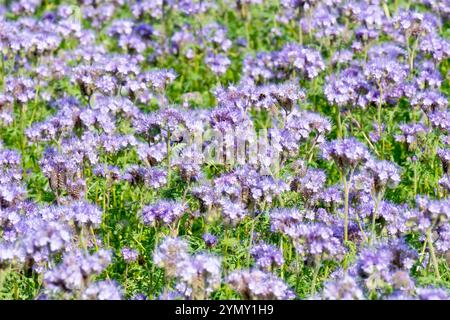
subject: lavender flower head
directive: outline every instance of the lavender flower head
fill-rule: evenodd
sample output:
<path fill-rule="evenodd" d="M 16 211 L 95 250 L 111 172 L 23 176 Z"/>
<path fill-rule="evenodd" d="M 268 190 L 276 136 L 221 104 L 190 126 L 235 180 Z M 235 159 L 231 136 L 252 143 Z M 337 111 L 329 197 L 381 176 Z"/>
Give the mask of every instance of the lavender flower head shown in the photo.
<path fill-rule="evenodd" d="M 443 289 L 439 288 L 418 288 L 417 291 L 417 295 L 420 300 L 449 300 L 450 296 L 449 292 Z"/>
<path fill-rule="evenodd" d="M 363 291 L 360 287 L 355 279 L 348 275 L 346 275 L 340 279 L 327 281 L 324 285 L 324 289 L 318 297 L 319 299 L 328 300 L 365 300 L 364 296 Z"/>
<path fill-rule="evenodd" d="M 235 270 L 227 277 L 226 282 L 246 300 L 289 300 L 294 298 L 295 296 L 292 290 L 278 277 L 271 273 L 265 272 L 258 270 Z"/>
<path fill-rule="evenodd" d="M 205 243 L 206 246 L 208 247 L 212 247 L 216 245 L 218 240 L 217 241 L 217 237 L 209 233 L 206 233 L 202 235 L 202 238 Z"/>
<path fill-rule="evenodd" d="M 400 183 L 400 179 L 399 168 L 394 164 L 388 161 L 378 161 L 370 159 L 365 165 L 363 170 L 367 176 L 371 181 L 371 186 L 373 191 L 377 194 L 384 191 L 387 188 L 394 188 Z"/>
<path fill-rule="evenodd" d="M 44 274 L 44 284 L 46 288 L 57 293 L 65 293 L 74 294 L 79 290 L 85 288 L 89 283 L 90 277 L 98 274 L 106 268 L 111 263 L 111 255 L 109 251 L 101 250 L 93 255 L 89 255 L 80 251 L 70 252 L 64 255 L 62 263 Z"/>
<path fill-rule="evenodd" d="M 104 280 L 106 281 L 101 281 L 93 283 L 88 287 L 84 291 L 80 297 L 84 300 L 122 300 L 122 294 L 121 289 L 118 283 L 114 281 L 108 280 Z"/>
<path fill-rule="evenodd" d="M 360 253 L 356 264 L 351 273 L 362 278 L 366 287 L 371 290 L 383 289 L 392 284 L 395 279 L 393 276 L 398 271 L 410 271 L 418 256 L 417 252 L 408 246 L 404 240 L 400 239 L 389 243 L 380 243 L 372 247 L 364 248 Z"/>
<path fill-rule="evenodd" d="M 284 261 L 283 255 L 281 251 L 277 248 L 275 246 L 264 243 L 260 243 L 252 248 L 250 252 L 256 262 L 256 265 L 263 270 L 270 270 L 274 267 L 280 267 L 283 265 Z"/>
<path fill-rule="evenodd" d="M 355 169 L 359 165 L 364 163 L 371 157 L 365 146 L 354 138 L 347 138 L 340 140 L 334 140 L 330 142 L 326 143 L 322 146 L 322 154 L 325 160 L 333 160 L 338 167 L 342 170 L 348 170 Z"/>
<path fill-rule="evenodd" d="M 334 234 L 333 229 L 319 222 L 313 223 L 301 223 L 295 226 L 292 236 L 292 240 L 297 251 L 304 259 L 312 263 L 317 263 L 321 260 L 335 260 L 333 259 L 342 260 L 345 250 L 339 238 L 335 237 Z"/>
<path fill-rule="evenodd" d="M 65 219 L 69 221 L 73 221 L 76 225 L 81 226 L 85 225 L 86 226 L 91 226 L 97 229 L 100 225 L 102 220 L 102 212 L 96 205 L 83 201 L 78 201 L 72 203 L 64 208 L 65 215 Z"/>
<path fill-rule="evenodd" d="M 185 213 L 186 209 L 185 205 L 181 203 L 171 200 L 160 200 L 154 204 L 146 206 L 142 209 L 142 218 L 145 225 L 150 226 L 170 225 L 177 220 Z"/>
<path fill-rule="evenodd" d="M 213 291 L 219 288 L 221 283 L 221 259 L 213 255 L 200 253 L 194 256 L 181 260 L 177 264 L 176 277 L 179 281 L 177 285 L 177 289 L 188 297 L 194 299 L 205 299 L 209 297 Z"/>
<path fill-rule="evenodd" d="M 180 238 L 171 238 L 167 237 L 159 244 L 156 250 L 153 255 L 153 260 L 155 264 L 159 267 L 164 268 L 164 269 L 168 277 L 176 275 L 177 270 L 177 264 L 181 261 L 185 259 L 189 256 L 188 251 L 188 243 Z"/>

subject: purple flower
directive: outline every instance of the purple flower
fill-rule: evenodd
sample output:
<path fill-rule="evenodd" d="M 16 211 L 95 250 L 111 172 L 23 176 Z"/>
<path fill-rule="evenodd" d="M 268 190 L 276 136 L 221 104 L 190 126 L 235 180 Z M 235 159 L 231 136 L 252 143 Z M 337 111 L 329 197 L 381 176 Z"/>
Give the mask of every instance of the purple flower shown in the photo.
<path fill-rule="evenodd" d="M 173 70 L 159 69 L 161 70 L 154 70 L 144 73 L 140 75 L 141 80 L 145 81 L 152 89 L 158 92 L 164 91 L 166 87 L 170 84 L 176 79 L 177 75 Z"/>
<path fill-rule="evenodd" d="M 311 139 L 312 140 L 319 144 L 323 143 L 326 134 L 328 134 L 331 130 L 331 124 L 328 119 L 316 113 L 310 112 L 299 112 L 294 109 L 288 116 L 284 127 L 281 132 L 281 145 L 289 152 L 296 152 L 298 149 L 300 144 Z"/>
<path fill-rule="evenodd" d="M 227 277 L 226 282 L 246 300 L 288 300 L 292 299 L 296 296 L 283 281 L 272 273 L 260 271 L 261 270 L 235 270 Z"/>
<path fill-rule="evenodd" d="M 437 154 L 442 164 L 443 170 L 445 173 L 449 173 L 450 165 L 450 149 L 437 148 Z"/>
<path fill-rule="evenodd" d="M 2 149 L 0 145 L 0 183 L 5 184 L 10 183 L 14 183 L 19 182 L 22 178 L 21 159 L 21 155 L 15 151 L 7 149 Z"/>
<path fill-rule="evenodd" d="M 447 256 L 447 261 L 449 260 L 450 250 L 450 224 L 444 224 L 436 228 L 436 236 L 435 245 L 434 243 L 437 252 L 448 255 Z"/>
<path fill-rule="evenodd" d="M 202 239 L 204 240 L 206 246 L 208 247 L 212 247 L 216 245 L 217 243 L 217 237 L 209 233 L 206 233 L 202 235 Z"/>
<path fill-rule="evenodd" d="M 235 226 L 247 216 L 247 211 L 243 207 L 241 203 L 237 202 L 236 203 L 231 201 L 227 199 L 223 199 L 218 202 L 221 208 L 221 212 L 225 223 L 230 225 Z"/>
<path fill-rule="evenodd" d="M 340 107 L 346 107 L 357 106 L 364 108 L 368 105 L 369 99 L 368 92 L 374 89 L 371 86 L 366 80 L 360 68 L 356 67 L 350 67 L 345 69 L 336 75 L 329 76 L 324 87 L 324 92 L 329 103 L 334 104 Z"/>
<path fill-rule="evenodd" d="M 5 80 L 5 93 L 11 95 L 18 102 L 24 104 L 28 102 L 33 99 L 34 99 L 35 95 L 35 89 L 36 85 L 31 78 L 19 77 L 16 78 L 9 75 Z"/>
<path fill-rule="evenodd" d="M 137 250 L 129 248 L 130 247 L 125 247 L 121 249 L 121 254 L 123 258 L 127 263 L 131 263 L 136 261 L 138 257 L 139 254 Z"/>
<path fill-rule="evenodd" d="M 407 77 L 408 73 L 408 66 L 399 63 L 392 59 L 381 58 L 379 59 L 370 60 L 365 66 L 364 73 L 367 79 L 373 83 L 373 87 L 377 90 L 376 95 L 381 97 L 382 101 L 388 102 L 392 100 L 396 101 L 400 97 L 397 93 L 399 87 Z M 376 97 L 375 100 L 377 103 L 380 98 Z"/>
<path fill-rule="evenodd" d="M 344 31 L 344 27 L 338 23 L 338 18 L 339 14 L 337 10 L 326 5 L 319 5 L 313 9 L 312 13 L 301 19 L 300 23 L 302 27 L 302 31 L 307 32 L 314 32 L 317 39 L 325 38 L 330 38 L 334 39 L 340 36 Z"/>
<path fill-rule="evenodd" d="M 274 232 L 281 232 L 289 236 L 294 236 L 295 230 L 295 226 L 302 222 L 306 213 L 302 212 L 295 208 L 277 208 L 270 211 L 271 231 Z"/>
<path fill-rule="evenodd" d="M 70 204 L 64 207 L 63 209 L 65 213 L 65 217 L 68 221 L 72 221 L 79 226 L 87 226 L 87 227 L 91 226 L 97 229 L 100 225 L 102 220 L 102 212 L 96 205 L 83 201 L 78 201 Z"/>
<path fill-rule="evenodd" d="M 409 149 L 413 149 L 423 141 L 429 130 L 424 124 L 420 123 L 412 123 L 410 124 L 403 124 L 399 125 L 400 131 L 401 129 L 402 134 L 396 135 L 395 140 L 399 142 L 405 142 Z"/>
<path fill-rule="evenodd" d="M 382 289 L 391 284 L 396 280 L 393 277 L 397 271 L 409 271 L 412 267 L 418 257 L 417 252 L 408 246 L 405 241 L 400 238 L 400 240 L 396 240 L 389 243 L 380 243 L 373 247 L 364 248 L 360 253 L 355 266 L 351 269 L 351 273 L 362 278 L 366 287 L 370 290 Z"/>
<path fill-rule="evenodd" d="M 107 179 L 111 181 L 116 181 L 120 179 L 121 175 L 120 170 L 118 167 L 110 165 L 104 164 L 99 164 L 93 168 L 93 174 L 100 177 Z"/>
<path fill-rule="evenodd" d="M 418 75 L 415 79 L 416 84 L 421 90 L 426 89 L 439 89 L 441 86 L 443 80 L 441 74 L 431 62 L 425 61 L 422 65 L 420 69 L 420 73 Z"/>
<path fill-rule="evenodd" d="M 300 193 L 305 201 L 305 202 L 309 202 L 314 199 L 313 197 L 322 190 L 325 184 L 326 180 L 326 175 L 323 170 L 317 169 L 308 169 L 304 175 L 294 177 L 291 183 L 291 190 L 295 191 Z"/>
<path fill-rule="evenodd" d="M 450 56 L 450 44 L 448 40 L 440 37 L 436 33 L 432 33 L 427 36 L 422 38 L 420 42 L 419 47 L 422 52 L 431 56 L 438 63 L 446 59 Z"/>
<path fill-rule="evenodd" d="M 264 243 L 260 243 L 252 248 L 250 252 L 256 262 L 256 265 L 263 270 L 270 270 L 274 267 L 280 267 L 283 265 L 284 261 L 283 255 L 281 251 L 277 248 L 275 246 Z"/>
<path fill-rule="evenodd" d="M 145 294 L 141 293 L 138 293 L 134 295 L 129 299 L 132 300 L 149 300 L 148 298 Z"/>
<path fill-rule="evenodd" d="M 148 187 L 156 189 L 158 189 L 166 185 L 167 181 L 167 173 L 165 170 L 157 168 L 149 168 L 145 170 L 144 177 L 144 184 Z"/>
<path fill-rule="evenodd" d="M 14 117 L 13 98 L 11 94 L 7 95 L 0 93 L 0 124 L 7 125 L 11 124 L 13 121 Z"/>
<path fill-rule="evenodd" d="M 413 36 L 416 37 L 426 34 L 433 31 L 434 26 L 430 26 L 430 17 L 426 17 L 423 13 L 411 11 L 405 11 L 401 10 L 392 19 L 392 23 L 395 29 L 399 30 L 406 38 Z"/>
<path fill-rule="evenodd" d="M 122 174 L 121 179 L 126 181 L 134 186 L 139 185 L 144 185 L 150 188 L 159 189 L 167 183 L 167 173 L 163 169 L 155 168 L 151 168 L 141 167 L 137 165 L 132 165 L 126 168 L 124 173 Z"/>
<path fill-rule="evenodd" d="M 364 172 L 371 181 L 371 189 L 377 194 L 384 192 L 386 188 L 395 188 L 399 184 L 400 180 L 399 167 L 393 163 L 384 160 L 380 161 L 371 159 L 364 165 L 363 170 Z"/>
<path fill-rule="evenodd" d="M 349 50 L 343 50 L 335 52 L 331 60 L 333 65 L 341 64 L 345 64 L 351 62 L 353 58 L 353 53 Z"/>
<path fill-rule="evenodd" d="M 343 193 L 340 187 L 341 186 L 333 186 L 326 188 L 314 195 L 314 201 L 319 203 L 320 204 L 321 204 L 327 208 L 334 208 L 342 204 L 343 204 L 344 199 L 343 198 Z"/>
<path fill-rule="evenodd" d="M 450 199 L 434 200 L 430 199 L 426 196 L 420 196 L 420 195 L 416 197 L 416 203 L 419 210 L 415 218 L 417 221 L 419 229 L 423 231 L 433 226 L 435 228 L 441 226 L 449 222 L 450 208 Z"/>
<path fill-rule="evenodd" d="M 208 67 L 216 74 L 220 76 L 226 73 L 227 70 L 231 64 L 231 60 L 226 56 L 223 54 L 218 54 L 208 53 L 205 58 L 205 62 Z"/>
<path fill-rule="evenodd" d="M 325 143 L 322 148 L 322 152 L 324 159 L 329 160 L 333 160 L 338 167 L 342 170 L 346 170 L 355 169 L 359 165 L 366 162 L 369 158 L 369 153 L 364 145 L 359 142 L 354 138 L 347 138 L 339 140 L 334 140 L 330 142 Z"/>
<path fill-rule="evenodd" d="M 327 281 L 324 285 L 324 289 L 318 297 L 319 299 L 328 300 L 364 300 L 365 298 L 362 290 L 355 279 L 349 275 L 345 275 L 345 276 L 339 279 L 335 280 L 331 280 Z"/>
<path fill-rule="evenodd" d="M 20 219 L 18 215 L 16 218 L 21 220 L 14 221 L 12 215 L 9 215 L 9 227 L 5 228 L 3 237 L 6 241 L 0 244 L 0 262 L 4 263 L 8 262 L 12 264 L 18 263 L 22 264 L 26 263 L 25 267 L 29 268 L 32 267 L 34 271 L 41 273 L 46 269 L 46 265 L 59 253 L 69 250 L 72 246 L 72 232 L 67 224 L 57 221 L 45 221 L 41 218 L 24 218 Z M 12 234 L 8 242 L 8 229 L 17 235 Z M 4 222 L 4 216 L 0 216 L 0 222 Z"/>
<path fill-rule="evenodd" d="M 26 195 L 26 191 L 24 187 L 20 185 L 13 183 L 6 183 L 8 184 L 4 184 L 0 185 L 0 209 L 12 208 L 13 207 L 20 203 L 20 201 L 24 200 Z"/>
<path fill-rule="evenodd" d="M 72 157 L 70 158 L 64 155 L 60 154 L 53 148 L 49 148 L 45 150 L 44 156 L 40 162 L 40 165 L 44 174 L 49 180 L 50 188 L 58 195 L 63 192 L 71 192 L 70 183 L 75 182 L 77 174 L 80 172 L 80 167 L 78 161 Z"/>
<path fill-rule="evenodd" d="M 122 294 L 121 289 L 118 283 L 114 281 L 108 280 L 104 280 L 106 281 L 101 281 L 93 283 L 86 288 L 83 292 L 81 296 L 82 300 L 122 300 Z"/>
<path fill-rule="evenodd" d="M 440 186 L 444 188 L 447 192 L 450 191 L 450 175 L 446 174 L 438 181 L 438 182 Z"/>
<path fill-rule="evenodd" d="M 197 147 L 193 146 L 192 147 L 188 147 L 181 149 L 179 157 L 173 159 L 173 164 L 179 168 L 181 176 L 185 181 L 189 182 L 193 180 L 197 180 L 201 174 L 201 166 L 204 161 L 204 155 L 199 151 Z"/>
<path fill-rule="evenodd" d="M 248 56 L 244 59 L 243 68 L 243 73 L 244 77 L 254 78 L 257 81 L 261 79 L 267 80 L 284 78 L 284 76 L 293 74 L 294 69 L 310 79 L 317 77 L 325 68 L 325 64 L 319 52 L 315 50 L 297 45 L 298 44 L 288 43 L 280 51 L 276 51 L 269 53 L 265 53 L 261 52 L 256 54 L 256 57 Z"/>
<path fill-rule="evenodd" d="M 448 104 L 447 100 L 440 92 L 432 90 L 421 91 L 417 92 L 411 101 L 411 105 L 415 107 L 420 107 L 428 115 L 432 114 L 439 111 L 446 111 Z"/>
<path fill-rule="evenodd" d="M 333 229 L 323 224 L 324 223 L 300 223 L 294 226 L 294 230 L 290 236 L 297 251 L 304 259 L 315 263 L 317 258 L 321 260 L 342 260 L 345 250 L 340 240 L 336 237 L 334 235 Z"/>
<path fill-rule="evenodd" d="M 273 87 L 271 94 L 272 97 L 275 98 L 278 103 L 285 111 L 289 113 L 294 107 L 297 101 L 302 101 L 306 100 L 306 92 L 299 87 L 298 83 L 293 81 L 291 82 L 286 82 L 279 85 Z"/>
<path fill-rule="evenodd" d="M 169 225 L 178 220 L 186 211 L 186 207 L 184 204 L 171 200 L 161 200 L 155 203 L 144 207 L 141 214 L 144 224 L 148 226 L 152 226 Z"/>

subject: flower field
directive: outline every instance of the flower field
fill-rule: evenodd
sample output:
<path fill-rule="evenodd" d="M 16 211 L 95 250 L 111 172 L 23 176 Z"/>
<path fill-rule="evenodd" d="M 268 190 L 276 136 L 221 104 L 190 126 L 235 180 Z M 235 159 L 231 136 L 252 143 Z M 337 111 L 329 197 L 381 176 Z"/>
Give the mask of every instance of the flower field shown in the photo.
<path fill-rule="evenodd" d="M 446 0 L 215 0 L 55 0 L 4 0 L 0 6 L 0 299 L 167 300 L 243 299 L 248 300 L 450 300 L 450 294 L 450 90 L 450 3 Z"/>

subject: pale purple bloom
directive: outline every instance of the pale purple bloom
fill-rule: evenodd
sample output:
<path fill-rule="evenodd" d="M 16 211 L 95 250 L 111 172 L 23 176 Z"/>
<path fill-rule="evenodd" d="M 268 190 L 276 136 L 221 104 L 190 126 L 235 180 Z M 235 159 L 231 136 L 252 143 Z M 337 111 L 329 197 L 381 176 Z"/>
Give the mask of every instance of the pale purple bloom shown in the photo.
<path fill-rule="evenodd" d="M 318 295 L 317 299 L 330 300 L 364 300 L 365 298 L 362 290 L 355 279 L 349 275 L 345 275 L 345 276 L 339 279 L 335 280 L 330 280 L 325 283 L 323 291 Z M 311 298 L 315 300 L 315 297 Z"/>
<path fill-rule="evenodd" d="M 274 267 L 281 267 L 284 262 L 283 254 L 279 249 L 272 245 L 264 243 L 261 243 L 256 245 L 252 248 L 250 252 L 256 262 L 256 265 L 263 270 L 270 270 Z"/>
<path fill-rule="evenodd" d="M 425 139 L 424 138 L 429 131 L 429 129 L 424 124 L 420 123 L 413 123 L 409 124 L 404 124 L 398 125 L 402 133 L 395 136 L 395 140 L 399 142 L 405 142 L 408 147 L 412 149 Z"/>
<path fill-rule="evenodd" d="M 106 280 L 93 283 L 84 290 L 81 296 L 82 300 L 122 300 L 122 294 L 121 289 L 118 283 L 114 281 L 109 280 Z"/>
<path fill-rule="evenodd" d="M 173 276 L 176 274 L 178 262 L 188 258 L 189 257 L 188 250 L 188 243 L 180 238 L 175 238 L 165 237 L 158 245 L 153 255 L 153 262 L 159 267 L 164 268 L 167 276 Z"/>
<path fill-rule="evenodd" d="M 417 291 L 417 295 L 420 300 L 448 300 L 450 299 L 450 295 L 448 291 L 444 289 L 438 288 L 418 288 Z"/>
<path fill-rule="evenodd" d="M 177 290 L 186 296 L 192 299 L 205 299 L 209 297 L 211 293 L 220 287 L 221 281 L 221 259 L 210 254 L 200 253 L 177 262 L 176 269 L 177 267 L 176 278 L 178 279 Z"/>
<path fill-rule="evenodd" d="M 67 253 L 63 257 L 62 263 L 48 271 L 44 274 L 44 286 L 51 291 L 58 293 L 68 293 L 73 294 L 84 287 L 89 283 L 89 278 L 93 275 L 99 274 L 101 272 L 110 264 L 111 260 L 110 252 L 102 250 L 92 255 L 87 254 L 79 250 Z"/>
<path fill-rule="evenodd" d="M 272 273 L 265 272 L 258 270 L 238 270 L 233 272 L 227 277 L 226 281 L 232 288 L 240 294 L 243 299 L 248 300 L 289 300 L 295 298 L 295 295 L 283 281 Z"/>
<path fill-rule="evenodd" d="M 216 245 L 218 240 L 217 241 L 217 237 L 209 233 L 206 233 L 202 235 L 202 239 L 204 240 L 206 246 L 208 247 L 212 247 Z"/>
<path fill-rule="evenodd" d="M 326 160 L 333 160 L 338 167 L 342 170 L 355 169 L 358 165 L 363 163 L 369 160 L 369 153 L 364 145 L 358 141 L 354 138 L 345 138 L 347 139 L 336 140 L 329 142 L 325 143 L 322 148 L 323 156 Z"/>
<path fill-rule="evenodd" d="M 384 191 L 387 188 L 395 188 L 400 182 L 400 174 L 399 169 L 397 165 L 391 162 L 384 160 L 379 161 L 371 159 L 364 165 L 363 170 L 364 172 L 371 181 L 371 187 L 373 191 L 377 194 Z"/>

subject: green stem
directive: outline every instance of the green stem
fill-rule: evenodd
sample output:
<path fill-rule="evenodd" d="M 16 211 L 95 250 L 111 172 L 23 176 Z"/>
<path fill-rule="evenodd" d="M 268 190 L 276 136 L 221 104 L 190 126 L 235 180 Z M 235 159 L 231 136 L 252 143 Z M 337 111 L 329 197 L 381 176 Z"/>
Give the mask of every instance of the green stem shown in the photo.
<path fill-rule="evenodd" d="M 372 225 L 370 239 L 371 239 L 370 242 L 372 244 L 376 236 L 375 233 L 375 229 L 377 216 L 379 204 L 382 197 L 382 192 L 379 193 L 379 194 L 374 197 L 375 202 L 374 205 L 374 211 L 372 217 Z"/>
<path fill-rule="evenodd" d="M 168 186 L 170 186 L 171 176 L 171 148 L 170 144 L 171 138 L 171 134 L 170 130 L 167 130 L 167 143 L 166 141 L 167 147 L 167 182 Z"/>
<path fill-rule="evenodd" d="M 417 192 L 417 182 L 418 178 L 417 171 L 417 161 L 414 161 L 413 168 L 414 166 L 414 193 L 416 196 Z"/>
<path fill-rule="evenodd" d="M 346 243 L 348 240 L 348 224 L 349 204 L 349 182 L 347 182 L 347 178 L 344 173 L 343 177 L 344 191 L 344 242 Z"/>
<path fill-rule="evenodd" d="M 411 74 L 412 74 L 414 67 L 414 61 L 415 55 L 416 49 L 417 51 L 419 37 L 417 37 L 414 42 L 412 49 L 410 52 L 409 61 L 409 69 Z"/>
<path fill-rule="evenodd" d="M 381 159 L 382 158 L 384 157 L 384 140 L 382 136 L 382 111 L 383 93 L 383 89 L 381 83 L 378 83 L 379 87 L 380 95 L 379 102 L 377 106 L 377 114 L 378 132 L 379 138 L 382 145 Z"/>
<path fill-rule="evenodd" d="M 298 293 L 300 281 L 300 275 L 301 271 L 300 262 L 300 257 L 297 253 L 296 258 L 296 267 L 297 271 L 296 280 L 296 292 Z"/>
<path fill-rule="evenodd" d="M 337 134 L 338 138 L 342 138 L 343 136 L 342 127 L 341 114 L 339 106 L 335 105 L 336 111 L 337 123 L 338 129 Z"/>

